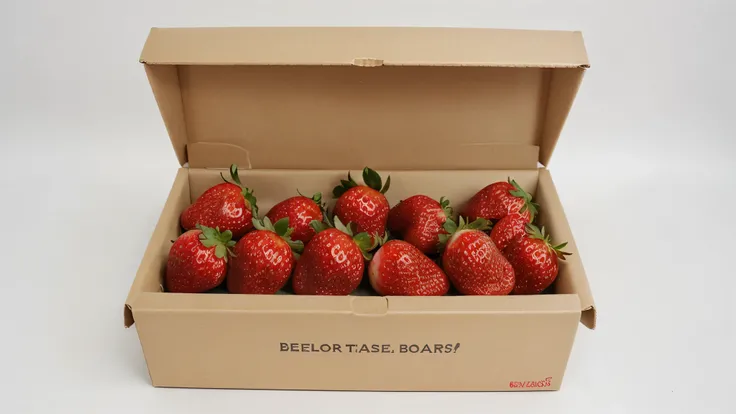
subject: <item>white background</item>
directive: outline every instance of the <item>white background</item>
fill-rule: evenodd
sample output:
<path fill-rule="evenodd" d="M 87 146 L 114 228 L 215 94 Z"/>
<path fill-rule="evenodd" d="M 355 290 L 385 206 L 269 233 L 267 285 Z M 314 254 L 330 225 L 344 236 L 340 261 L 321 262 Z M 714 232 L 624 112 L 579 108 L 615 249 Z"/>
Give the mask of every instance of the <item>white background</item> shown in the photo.
<path fill-rule="evenodd" d="M 315 412 L 534 412 L 555 413 L 652 412 L 656 408 L 674 412 L 732 412 L 736 345 L 733 301 L 735 270 L 736 142 L 734 135 L 734 3 L 726 1 L 434 1 L 165 1 L 26 1 L 0 3 L 0 215 L 4 232 L 0 240 L 0 413 L 53 412 L 93 413 L 196 412 L 236 413 L 281 410 Z M 541 393 L 376 393 L 247 391 L 156 389 L 151 387 L 135 330 L 122 329 L 123 302 L 178 167 L 138 57 L 150 26 L 221 26 L 225 25 L 373 25 L 462 26 L 583 30 L 592 63 L 550 166 L 579 247 L 599 309 L 599 330 L 589 331 L 581 325 L 561 392 Z"/>

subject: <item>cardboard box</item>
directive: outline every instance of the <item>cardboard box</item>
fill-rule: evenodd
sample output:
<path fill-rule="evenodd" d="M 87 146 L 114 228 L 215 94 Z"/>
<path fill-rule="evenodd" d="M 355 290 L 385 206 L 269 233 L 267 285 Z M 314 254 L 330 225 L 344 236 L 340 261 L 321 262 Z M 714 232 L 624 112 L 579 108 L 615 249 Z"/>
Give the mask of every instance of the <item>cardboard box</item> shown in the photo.
<path fill-rule="evenodd" d="M 152 30 L 140 56 L 181 166 L 125 304 L 125 327 L 135 324 L 154 386 L 175 387 L 362 390 L 559 390 L 579 322 L 591 329 L 595 327 L 595 309 L 585 272 L 551 177 L 546 168 L 588 63 L 580 32 L 418 28 L 201 28 Z M 562 265 L 552 295 L 485 297 L 387 297 L 359 295 L 336 297 L 281 295 L 181 294 L 163 293 L 162 277 L 171 240 L 180 235 L 179 214 L 210 186 L 220 182 L 219 172 L 237 162 L 244 183 L 255 191 L 262 212 L 299 190 L 305 194 L 320 191 L 327 195 L 345 174 L 368 165 L 393 180 L 387 196 L 392 205 L 412 194 L 449 197 L 456 208 L 487 184 L 511 176 L 532 193 L 542 208 L 539 218 L 557 241 L 568 241 L 572 255 Z"/>

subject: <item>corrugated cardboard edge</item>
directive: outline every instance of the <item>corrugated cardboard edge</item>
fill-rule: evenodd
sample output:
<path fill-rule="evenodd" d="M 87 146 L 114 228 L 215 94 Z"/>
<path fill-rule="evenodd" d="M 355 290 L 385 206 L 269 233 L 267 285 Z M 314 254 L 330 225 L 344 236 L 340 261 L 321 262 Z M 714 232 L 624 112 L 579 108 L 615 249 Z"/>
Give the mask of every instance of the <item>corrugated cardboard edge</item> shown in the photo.
<path fill-rule="evenodd" d="M 567 250 L 575 253 L 559 264 L 566 269 L 566 277 L 557 279 L 556 285 L 558 293 L 574 293 L 579 296 L 581 307 L 581 323 L 591 329 L 595 329 L 597 316 L 594 300 L 584 268 L 568 221 L 553 182 L 549 171 L 545 168 L 539 168 L 539 181 L 535 198 L 541 204 L 543 209 L 542 213 L 547 217 L 544 224 L 549 232 L 553 237 L 553 242 L 558 243 L 562 241 L 568 241 Z"/>
<path fill-rule="evenodd" d="M 189 202 L 189 193 L 188 168 L 179 168 L 164 208 L 161 213 L 155 229 L 150 239 L 127 297 L 124 308 L 124 326 L 128 328 L 134 324 L 134 306 L 139 295 L 143 292 L 159 292 L 163 290 L 160 285 L 160 269 L 151 267 L 165 242 L 167 235 L 170 231 L 167 227 L 171 221 L 166 219 L 167 217 L 178 216 L 184 207 L 181 200 Z"/>
<path fill-rule="evenodd" d="M 581 68 L 590 66 L 580 31 L 527 30 L 478 28 L 407 27 L 233 27 L 155 28 L 151 29 L 139 59 L 142 63 L 160 65 L 313 65 L 378 66 L 475 66 L 498 67 Z"/>

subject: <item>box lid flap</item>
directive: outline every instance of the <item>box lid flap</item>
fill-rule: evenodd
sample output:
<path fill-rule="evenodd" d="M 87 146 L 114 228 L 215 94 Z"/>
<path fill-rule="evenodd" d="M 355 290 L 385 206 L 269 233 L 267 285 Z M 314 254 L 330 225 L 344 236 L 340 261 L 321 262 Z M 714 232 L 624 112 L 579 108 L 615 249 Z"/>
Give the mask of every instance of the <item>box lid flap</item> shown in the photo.
<path fill-rule="evenodd" d="M 249 168 L 346 168 L 370 165 L 375 168 L 418 169 L 430 164 L 435 168 L 536 168 L 537 161 L 547 165 L 588 63 L 581 32 L 448 28 L 184 28 L 152 29 L 140 55 L 180 163 L 198 167 L 224 167 L 233 162 Z"/>

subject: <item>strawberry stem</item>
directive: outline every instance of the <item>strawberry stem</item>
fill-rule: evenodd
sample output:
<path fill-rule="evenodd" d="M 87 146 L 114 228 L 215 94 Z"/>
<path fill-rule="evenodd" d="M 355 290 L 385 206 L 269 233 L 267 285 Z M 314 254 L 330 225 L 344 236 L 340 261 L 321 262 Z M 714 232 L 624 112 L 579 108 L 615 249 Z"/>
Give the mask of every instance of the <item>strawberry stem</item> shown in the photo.
<path fill-rule="evenodd" d="M 197 227 L 201 232 L 199 239 L 203 246 L 209 248 L 214 247 L 216 257 L 224 259 L 226 262 L 228 259 L 228 254 L 231 256 L 235 256 L 231 250 L 231 248 L 235 246 L 236 242 L 232 238 L 232 231 L 227 230 L 220 232 L 219 228 L 213 228 L 197 224 Z"/>
<path fill-rule="evenodd" d="M 452 217 L 453 211 L 452 207 L 450 206 L 450 202 L 448 198 L 447 200 L 444 196 L 440 198 L 440 205 L 445 215 L 448 219 Z"/>
<path fill-rule="evenodd" d="M 553 245 L 551 241 L 551 236 L 546 231 L 544 227 L 539 228 L 533 224 L 527 223 L 526 226 L 526 230 L 527 234 L 530 238 L 542 240 L 550 251 L 554 253 L 559 259 L 564 260 L 567 258 L 565 257 L 573 254 L 562 250 L 568 245 L 567 241 L 557 245 Z"/>
<path fill-rule="evenodd" d="M 257 200 L 252 190 L 244 186 L 241 181 L 238 172 L 238 168 L 236 164 L 231 164 L 230 169 L 230 175 L 233 182 L 227 180 L 221 172 L 220 175 L 225 182 L 239 186 L 244 197 L 246 201 L 247 206 L 251 211 L 253 217 L 257 217 L 258 213 Z"/>
<path fill-rule="evenodd" d="M 284 240 L 291 248 L 294 253 L 300 253 L 303 251 L 304 245 L 302 241 L 295 241 L 290 238 L 295 228 L 289 227 L 289 218 L 285 217 L 280 219 L 273 224 L 267 216 L 261 219 L 253 218 L 252 220 L 254 227 L 258 230 L 262 230 L 274 232 Z"/>
<path fill-rule="evenodd" d="M 452 219 L 448 218 L 443 225 L 443 228 L 446 232 L 446 234 L 439 234 L 439 244 L 440 250 L 444 248 L 451 237 L 456 233 L 462 230 L 474 230 L 483 231 L 491 229 L 491 223 L 487 219 L 479 218 L 472 222 L 467 222 L 464 216 L 460 216 L 458 222 L 456 222 Z"/>
<path fill-rule="evenodd" d="M 362 172 L 362 176 L 365 186 L 371 188 L 384 194 L 390 189 L 390 176 L 388 176 L 385 185 L 383 184 L 381 176 L 374 170 L 367 167 L 365 167 Z M 340 180 L 341 184 L 333 188 L 333 197 L 338 198 L 351 188 L 356 187 L 360 185 L 351 177 L 351 173 L 348 171 L 348 180 Z"/>
<path fill-rule="evenodd" d="M 538 204 L 532 201 L 532 196 L 527 192 L 514 180 L 509 177 L 508 181 L 515 189 L 508 192 L 513 196 L 525 199 L 524 200 L 524 204 L 518 212 L 523 213 L 528 210 L 530 214 L 530 222 L 533 222 L 537 214 L 538 214 L 539 206 Z"/>

